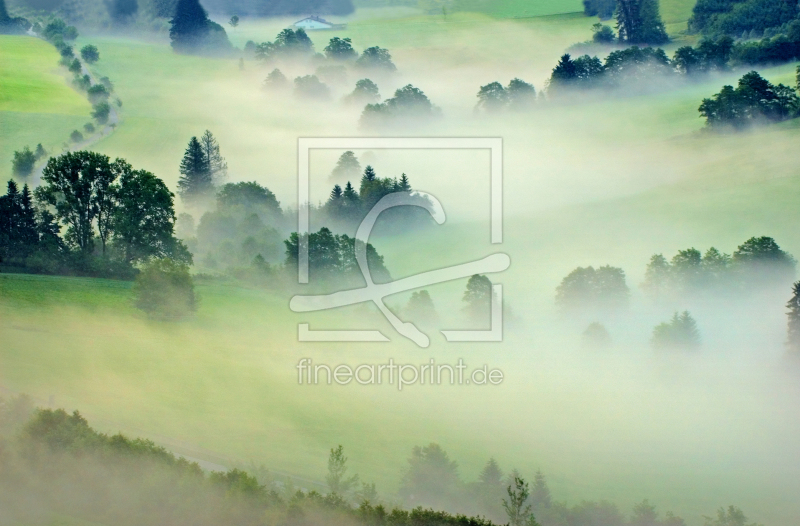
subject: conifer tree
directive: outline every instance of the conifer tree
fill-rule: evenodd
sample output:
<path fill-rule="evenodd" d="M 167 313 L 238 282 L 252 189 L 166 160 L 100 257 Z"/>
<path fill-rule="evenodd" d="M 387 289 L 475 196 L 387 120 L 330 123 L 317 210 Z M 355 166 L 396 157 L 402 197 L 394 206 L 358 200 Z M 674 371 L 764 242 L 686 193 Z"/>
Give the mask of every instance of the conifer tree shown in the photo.
<path fill-rule="evenodd" d="M 371 182 L 375 180 L 376 178 L 376 174 L 374 170 L 371 165 L 368 165 L 365 169 L 362 179 L 362 185 L 366 182 Z"/>
<path fill-rule="evenodd" d="M 405 173 L 403 173 L 399 181 L 398 188 L 401 191 L 411 191 L 411 187 L 409 179 Z"/>
<path fill-rule="evenodd" d="M 198 0 L 178 0 L 175 10 L 175 14 L 171 21 L 170 36 L 174 50 L 180 52 L 189 52 L 201 46 L 205 40 L 209 32 L 209 20 L 206 12 L 200 4 Z"/>
<path fill-rule="evenodd" d="M 356 204 L 359 202 L 360 196 L 355 190 L 351 183 L 348 181 L 343 192 L 343 197 L 350 203 Z"/>
<path fill-rule="evenodd" d="M 210 131 L 206 130 L 203 135 L 199 140 L 208 165 L 208 169 L 213 183 L 218 184 L 222 182 L 227 176 L 227 163 L 224 157 L 221 156 L 218 142 Z"/>
<path fill-rule="evenodd" d="M 788 331 L 787 346 L 791 352 L 800 354 L 800 281 L 793 284 L 792 289 L 793 294 L 786 306 L 789 309 L 787 314 L 788 318 Z"/>
<path fill-rule="evenodd" d="M 669 39 L 660 16 L 658 0 L 617 0 L 617 28 L 620 41 L 632 44 L 665 44 Z"/>
<path fill-rule="evenodd" d="M 191 202 L 208 195 L 212 193 L 214 189 L 212 175 L 209 169 L 208 160 L 201 144 L 197 137 L 192 137 L 188 145 L 180 166 L 180 170 L 181 176 L 178 183 L 179 193 L 181 197 L 184 201 Z"/>

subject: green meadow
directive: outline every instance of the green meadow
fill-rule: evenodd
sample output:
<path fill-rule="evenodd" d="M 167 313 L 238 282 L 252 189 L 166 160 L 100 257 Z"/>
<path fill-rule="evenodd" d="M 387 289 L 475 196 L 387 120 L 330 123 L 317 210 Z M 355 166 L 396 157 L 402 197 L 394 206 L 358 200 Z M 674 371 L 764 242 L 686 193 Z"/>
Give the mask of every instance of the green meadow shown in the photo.
<path fill-rule="evenodd" d="M 685 305 L 647 305 L 639 288 L 650 255 L 714 246 L 728 254 L 749 237 L 766 234 L 799 257 L 800 177 L 795 160 L 800 128 L 796 120 L 736 135 L 707 134 L 696 110 L 701 100 L 741 77 L 741 70 L 655 91 L 543 106 L 528 114 L 490 117 L 473 112 L 480 85 L 520 77 L 542 89 L 552 67 L 568 46 L 590 38 L 593 19 L 582 17 L 580 1 L 466 0 L 459 11 L 443 16 L 404 15 L 399 17 L 355 16 L 344 31 L 311 33 L 317 51 L 333 36 L 351 37 L 356 48 L 389 47 L 399 72 L 377 81 L 384 97 L 409 82 L 423 89 L 445 114 L 439 125 L 402 134 L 504 137 L 506 241 L 500 248 L 488 245 L 487 202 L 461 196 L 482 187 L 467 176 L 482 177 L 484 157 L 453 158 L 451 169 L 435 170 L 436 160 L 421 154 L 407 159 L 377 152 L 374 165 L 382 177 L 408 172 L 415 186 L 441 196 L 450 218 L 445 225 L 421 232 L 373 240 L 395 278 L 480 258 L 495 250 L 509 253 L 513 267 L 501 277 L 510 314 L 504 344 L 446 344 L 439 335 L 429 350 L 402 341 L 374 308 L 362 305 L 303 317 L 289 312 L 290 291 L 255 288 L 220 278 L 198 277 L 199 311 L 183 322 L 154 322 L 133 307 L 132 283 L 108 280 L 0 274 L 0 386 L 86 415 L 99 430 L 147 437 L 185 454 L 229 465 L 253 461 L 275 471 L 318 482 L 324 476 L 328 449 L 343 443 L 354 471 L 391 498 L 413 446 L 437 442 L 458 462 L 463 479 L 474 480 L 489 456 L 527 476 L 542 469 L 557 500 L 608 499 L 626 509 L 645 498 L 697 525 L 718 507 L 735 504 L 763 524 L 791 524 L 799 518 L 796 481 L 797 387 L 782 374 L 783 299 L 744 307 L 768 314 L 758 328 L 777 337 L 756 345 L 739 325 L 717 316 L 713 306 L 697 305 L 708 351 L 685 361 L 654 355 L 647 346 L 652 327 Z M 92 71 L 111 78 L 123 106 L 119 128 L 92 148 L 154 172 L 175 191 L 180 161 L 188 139 L 210 128 L 219 139 L 232 182 L 255 180 L 274 191 L 285 208 L 295 206 L 297 137 L 359 136 L 359 109 L 337 103 L 361 76 L 352 70 L 327 105 L 278 97 L 259 88 L 270 69 L 256 63 L 175 55 L 166 41 L 97 34 L 80 36 L 76 45 L 97 44 L 102 57 Z M 53 46 L 31 37 L 0 37 L 0 174 L 10 173 L 10 152 L 26 144 L 57 145 L 88 120 L 90 105 L 69 86 Z M 625 268 L 635 307 L 630 320 L 612 320 L 610 328 L 619 343 L 605 355 L 591 354 L 580 348 L 579 329 L 556 317 L 552 301 L 557 283 L 574 267 L 609 264 Z M 402 392 L 378 386 L 298 386 L 296 363 L 310 356 L 316 363 L 455 362 L 500 367 L 507 375 L 503 386 L 414 386 Z M 317 328 L 378 328 L 394 340 L 388 344 L 298 344 L 297 323 Z M 270 40 L 292 20 L 244 21 L 228 34 L 235 45 Z M 429 288 L 451 326 L 458 327 L 464 280 Z M 662 2 L 661 10 L 670 32 L 684 31 L 691 1 Z M 322 155 L 311 164 L 315 200 L 326 198 L 332 162 Z M 793 83 L 795 64 L 759 69 L 771 82 Z M 280 64 L 289 79 L 314 70 Z M 408 294 L 389 299 L 392 307 L 403 307 Z"/>
<path fill-rule="evenodd" d="M 53 46 L 41 40 L 28 37 L 0 35 L 0 87 L 0 158 L 2 162 L 0 173 L 4 176 L 10 175 L 13 152 L 27 145 L 33 149 L 40 142 L 49 151 L 59 151 L 63 142 L 67 141 L 72 130 L 79 129 L 90 120 L 91 107 L 86 99 L 69 86 L 67 72 L 58 65 L 59 55 Z"/>

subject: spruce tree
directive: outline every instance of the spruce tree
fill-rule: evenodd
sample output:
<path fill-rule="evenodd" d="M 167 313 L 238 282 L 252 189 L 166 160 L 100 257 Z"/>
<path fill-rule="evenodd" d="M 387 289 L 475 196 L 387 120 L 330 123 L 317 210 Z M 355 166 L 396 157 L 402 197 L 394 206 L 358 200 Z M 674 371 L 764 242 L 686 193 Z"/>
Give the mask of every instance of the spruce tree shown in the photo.
<path fill-rule="evenodd" d="M 399 181 L 398 187 L 400 191 L 411 191 L 411 187 L 409 179 L 405 173 L 403 173 Z"/>
<path fill-rule="evenodd" d="M 665 44 L 669 39 L 660 16 L 658 0 L 617 0 L 617 28 L 620 41 L 632 44 Z"/>
<path fill-rule="evenodd" d="M 200 4 L 198 0 L 178 0 L 175 10 L 175 14 L 171 21 L 170 36 L 174 50 L 180 52 L 189 52 L 195 50 L 203 44 L 209 32 L 209 20 L 206 12 Z"/>
<path fill-rule="evenodd" d="M 787 314 L 788 318 L 788 332 L 787 345 L 790 351 L 794 353 L 800 354 L 800 281 L 793 284 L 792 289 L 793 296 L 786 305 L 789 310 Z"/>
<path fill-rule="evenodd" d="M 208 169 L 213 183 L 218 184 L 226 178 L 228 167 L 224 157 L 221 156 L 219 144 L 216 139 L 210 131 L 206 130 L 202 137 L 199 140 L 208 165 Z"/>
<path fill-rule="evenodd" d="M 178 183 L 179 193 L 183 200 L 190 203 L 213 192 L 214 188 L 212 176 L 209 167 L 208 160 L 201 144 L 197 137 L 192 137 L 188 145 L 180 166 L 180 170 L 181 176 Z"/>

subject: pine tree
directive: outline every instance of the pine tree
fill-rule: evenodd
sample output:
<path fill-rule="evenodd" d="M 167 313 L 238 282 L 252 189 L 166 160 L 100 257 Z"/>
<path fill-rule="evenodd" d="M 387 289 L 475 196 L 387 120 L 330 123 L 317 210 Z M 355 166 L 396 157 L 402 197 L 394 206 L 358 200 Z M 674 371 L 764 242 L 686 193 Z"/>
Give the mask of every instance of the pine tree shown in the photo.
<path fill-rule="evenodd" d="M 800 281 L 793 284 L 792 289 L 793 296 L 786 305 L 789 310 L 787 314 L 788 318 L 788 332 L 787 345 L 790 351 L 794 353 L 800 354 Z"/>
<path fill-rule="evenodd" d="M 192 137 L 186 150 L 180 166 L 181 177 L 178 183 L 179 193 L 184 201 L 191 202 L 212 193 L 214 189 L 212 176 L 209 169 L 208 160 L 201 144 L 196 137 Z"/>
<path fill-rule="evenodd" d="M 374 181 L 376 178 L 376 174 L 374 170 L 370 164 L 365 169 L 364 173 L 362 177 L 362 187 L 366 183 Z"/>
<path fill-rule="evenodd" d="M 337 201 L 343 197 L 343 192 L 341 187 L 337 184 L 336 184 L 333 189 L 330 195 L 329 201 L 334 202 L 332 201 Z"/>
<path fill-rule="evenodd" d="M 349 202 L 354 203 L 359 203 L 359 194 L 355 190 L 351 183 L 348 181 L 346 185 L 343 193 L 343 197 Z"/>
<path fill-rule="evenodd" d="M 353 151 L 345 151 L 340 157 L 331 175 L 334 178 L 348 178 L 357 176 L 361 171 L 361 166 Z"/>
<path fill-rule="evenodd" d="M 178 0 L 175 10 L 175 14 L 171 21 L 170 36 L 174 50 L 180 52 L 186 52 L 194 50 L 203 44 L 209 32 L 209 20 L 206 12 L 200 4 L 198 0 Z"/>
<path fill-rule="evenodd" d="M 400 191 L 411 191 L 412 189 L 410 184 L 409 179 L 405 173 L 403 173 L 400 178 L 398 187 Z"/>
<path fill-rule="evenodd" d="M 620 41 L 632 44 L 663 44 L 669 40 L 659 13 L 658 0 L 617 0 L 617 28 Z"/>
<path fill-rule="evenodd" d="M 224 157 L 221 156 L 219 144 L 216 139 L 210 131 L 206 130 L 202 137 L 199 140 L 208 164 L 208 169 L 213 183 L 219 185 L 227 176 L 227 164 Z"/>

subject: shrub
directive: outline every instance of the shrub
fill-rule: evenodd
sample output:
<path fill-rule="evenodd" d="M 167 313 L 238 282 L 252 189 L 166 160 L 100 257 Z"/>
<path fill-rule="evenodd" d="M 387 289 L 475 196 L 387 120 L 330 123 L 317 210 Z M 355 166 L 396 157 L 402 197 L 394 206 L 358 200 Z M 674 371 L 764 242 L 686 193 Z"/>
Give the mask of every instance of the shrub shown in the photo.
<path fill-rule="evenodd" d="M 103 124 L 107 123 L 109 118 L 110 110 L 110 105 L 106 102 L 101 102 L 94 105 L 94 111 L 92 112 L 92 116 L 98 123 Z"/>
<path fill-rule="evenodd" d="M 71 141 L 77 143 L 83 141 L 84 137 L 82 133 L 78 130 L 74 130 L 70 135 L 70 137 Z"/>
<path fill-rule="evenodd" d="M 187 265 L 179 263 L 171 259 L 164 258 L 154 260 L 147 264 L 136 278 L 134 288 L 136 308 L 143 310 L 151 317 L 163 319 L 179 319 L 187 316 L 196 310 L 197 302 L 194 290 L 194 284 Z"/>
<path fill-rule="evenodd" d="M 80 51 L 81 56 L 83 60 L 90 64 L 94 63 L 98 61 L 100 57 L 99 52 L 96 46 L 92 45 L 85 45 Z"/>
<path fill-rule="evenodd" d="M 15 175 L 23 177 L 29 176 L 33 171 L 36 160 L 36 155 L 31 151 L 29 147 L 25 146 L 21 151 L 15 151 L 12 163 L 12 170 Z"/>

